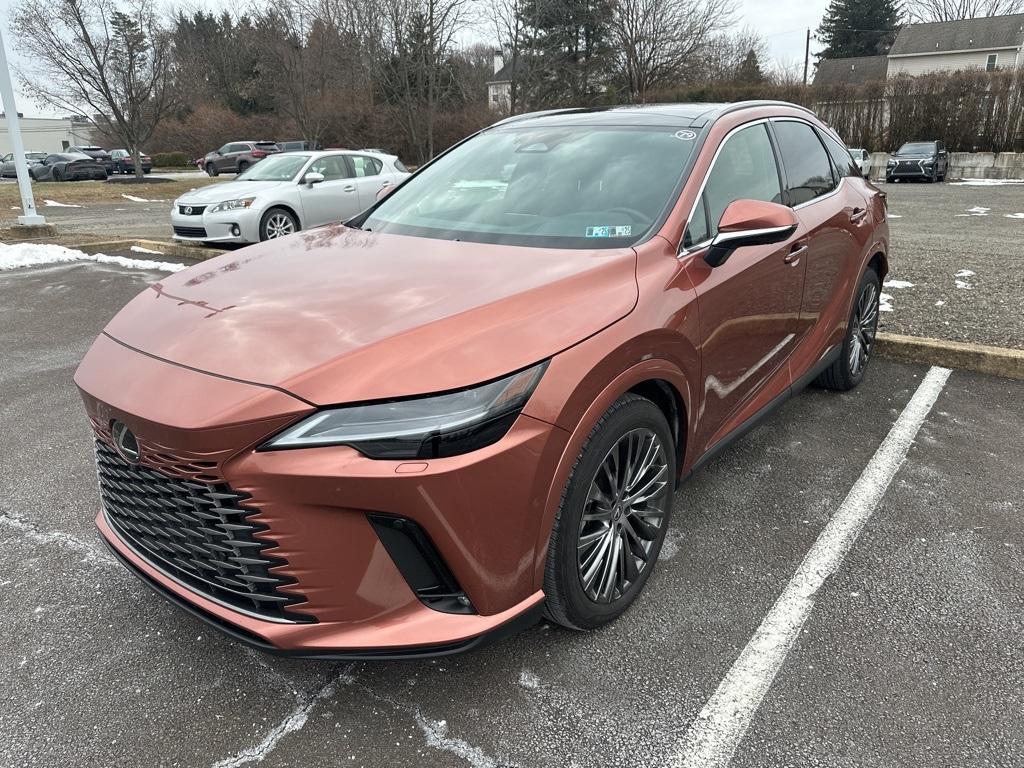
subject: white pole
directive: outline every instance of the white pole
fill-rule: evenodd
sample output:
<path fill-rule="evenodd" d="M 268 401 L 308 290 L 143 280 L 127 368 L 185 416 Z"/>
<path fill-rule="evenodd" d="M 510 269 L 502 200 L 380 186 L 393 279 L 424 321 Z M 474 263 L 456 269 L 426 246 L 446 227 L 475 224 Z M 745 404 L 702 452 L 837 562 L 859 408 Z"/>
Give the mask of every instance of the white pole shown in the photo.
<path fill-rule="evenodd" d="M 3 37 L 0 33 L 0 99 L 4 109 L 22 202 L 23 215 L 18 216 L 18 223 L 22 225 L 45 225 L 45 218 L 36 211 L 20 128 L 18 115 Z"/>

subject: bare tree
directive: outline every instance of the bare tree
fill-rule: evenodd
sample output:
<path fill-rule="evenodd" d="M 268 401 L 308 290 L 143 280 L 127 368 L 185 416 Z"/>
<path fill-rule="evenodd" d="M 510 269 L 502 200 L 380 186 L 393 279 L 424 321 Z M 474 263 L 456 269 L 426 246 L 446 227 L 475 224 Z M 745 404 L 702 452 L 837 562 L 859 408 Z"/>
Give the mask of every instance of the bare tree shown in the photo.
<path fill-rule="evenodd" d="M 137 0 L 122 5 L 114 0 L 24 0 L 12 11 L 11 24 L 18 49 L 30 63 L 18 72 L 23 84 L 42 103 L 75 113 L 89 114 L 101 130 L 119 137 L 133 156 L 136 176 L 142 177 L 141 148 L 151 136 L 155 127 L 173 106 L 170 34 L 161 25 L 150 0 Z"/>
<path fill-rule="evenodd" d="M 734 0 L 617 0 L 612 22 L 613 42 L 617 52 L 619 73 L 632 101 L 643 102 L 651 89 L 679 81 L 696 53 L 704 48 L 712 34 L 731 25 L 736 7 Z"/>
<path fill-rule="evenodd" d="M 747 26 L 737 31 L 712 35 L 707 39 L 700 56 L 699 64 L 695 63 L 693 69 L 698 79 L 714 82 L 735 81 L 745 58 L 752 51 L 759 60 L 763 61 L 768 58 L 768 42 L 756 32 Z"/>
<path fill-rule="evenodd" d="M 503 54 L 505 64 L 509 69 L 510 85 L 508 109 L 514 115 L 520 108 L 520 86 L 522 81 L 527 78 L 525 71 L 530 59 L 523 55 L 525 42 L 524 38 L 526 27 L 520 0 L 488 0 L 486 14 Z"/>
<path fill-rule="evenodd" d="M 911 22 L 924 22 L 947 21 L 1016 14 L 1024 10 L 1024 0 L 909 0 L 904 6 Z"/>

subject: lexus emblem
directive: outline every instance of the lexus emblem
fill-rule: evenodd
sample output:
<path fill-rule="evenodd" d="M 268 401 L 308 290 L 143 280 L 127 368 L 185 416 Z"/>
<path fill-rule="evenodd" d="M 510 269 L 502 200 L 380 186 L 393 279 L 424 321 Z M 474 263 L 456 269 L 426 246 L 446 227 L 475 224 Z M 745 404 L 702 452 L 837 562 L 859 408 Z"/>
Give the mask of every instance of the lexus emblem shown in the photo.
<path fill-rule="evenodd" d="M 127 426 L 122 421 L 113 421 L 111 428 L 111 432 L 113 439 L 115 448 L 121 457 L 130 463 L 134 464 L 138 463 L 141 457 L 141 453 L 138 442 L 135 436 Z"/>
<path fill-rule="evenodd" d="M 187 206 L 183 207 L 182 212 L 185 215 L 192 215 L 193 211 L 193 210 L 192 206 Z"/>

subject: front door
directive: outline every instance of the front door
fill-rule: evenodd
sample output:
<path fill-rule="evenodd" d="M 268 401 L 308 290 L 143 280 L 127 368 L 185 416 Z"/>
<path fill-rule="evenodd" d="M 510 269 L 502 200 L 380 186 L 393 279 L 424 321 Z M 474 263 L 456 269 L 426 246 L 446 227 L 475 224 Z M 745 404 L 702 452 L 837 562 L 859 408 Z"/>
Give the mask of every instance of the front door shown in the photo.
<path fill-rule="evenodd" d="M 767 125 L 761 121 L 732 133 L 721 147 L 683 238 L 690 256 L 687 271 L 697 293 L 701 343 L 702 376 L 697 431 L 697 455 L 712 446 L 765 401 L 785 391 L 789 384 L 787 361 L 797 342 L 805 264 L 801 251 L 804 234 L 801 227 L 784 243 L 739 248 L 720 266 L 711 269 L 703 258 L 727 204 L 739 199 L 751 199 L 782 203 L 782 184 Z"/>
<path fill-rule="evenodd" d="M 324 181 L 313 185 L 301 184 L 299 193 L 304 215 L 304 229 L 332 222 L 341 221 L 354 216 L 361 210 L 357 186 L 343 155 L 327 155 L 314 160 L 306 172 L 316 172 L 324 175 Z"/>

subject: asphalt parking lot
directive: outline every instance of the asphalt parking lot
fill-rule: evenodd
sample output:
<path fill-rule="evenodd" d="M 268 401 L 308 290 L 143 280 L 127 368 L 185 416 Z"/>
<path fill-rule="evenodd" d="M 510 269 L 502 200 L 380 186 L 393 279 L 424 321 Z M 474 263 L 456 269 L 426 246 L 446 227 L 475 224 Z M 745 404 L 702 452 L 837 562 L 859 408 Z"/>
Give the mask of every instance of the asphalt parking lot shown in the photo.
<path fill-rule="evenodd" d="M 83 263 L 0 272 L 0 396 L 4 445 L 0 455 L 0 535 L 9 563 L 0 579 L 0 664 L 7 682 L 7 704 L 0 709 L 0 766 L 435 766 L 660 766 L 686 763 L 689 731 L 855 484 L 859 484 L 929 369 L 876 359 L 863 386 L 850 394 L 807 391 L 686 483 L 677 495 L 668 541 L 646 593 L 623 621 L 597 632 L 579 635 L 543 624 L 486 649 L 441 660 L 353 664 L 284 660 L 247 651 L 164 602 L 107 555 L 92 528 L 98 502 L 89 428 L 72 383 L 74 367 L 106 320 L 158 273 Z M 902 463 L 849 552 L 823 586 L 732 757 L 732 766 L 1024 766 L 1024 540 L 1019 519 L 1024 508 L 1024 384 L 953 371 L 936 397 Z M 729 748 L 703 765 L 726 765 Z"/>

